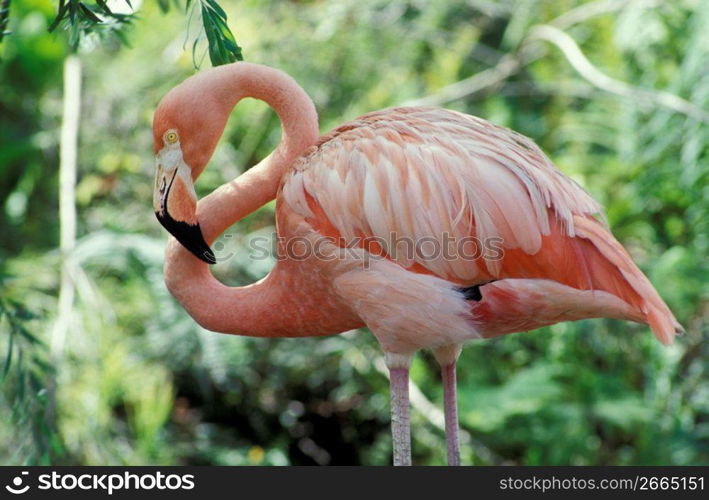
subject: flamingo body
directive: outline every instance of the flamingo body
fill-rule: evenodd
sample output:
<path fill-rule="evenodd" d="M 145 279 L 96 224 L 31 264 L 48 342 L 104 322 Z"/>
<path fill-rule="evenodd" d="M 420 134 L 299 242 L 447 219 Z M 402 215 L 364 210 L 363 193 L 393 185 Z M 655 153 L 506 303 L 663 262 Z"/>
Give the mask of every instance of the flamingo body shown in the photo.
<path fill-rule="evenodd" d="M 354 243 L 383 259 L 365 270 L 342 257 L 339 266 L 329 266 L 320 259 L 319 267 L 326 270 L 328 295 L 341 296 L 372 329 L 387 352 L 407 353 L 423 348 L 435 349 L 473 339 L 532 329 L 562 321 L 596 317 L 611 317 L 649 323 L 662 343 L 669 343 L 680 327 L 657 293 L 605 225 L 593 216 L 603 216 L 601 207 L 576 183 L 562 174 L 530 139 L 476 117 L 438 108 L 396 108 L 367 114 L 332 131 L 295 161 L 293 168 L 285 175 L 278 199 L 278 210 L 299 216 L 312 231 L 344 246 Z M 416 242 L 426 239 L 445 245 L 444 233 L 458 241 L 473 236 L 478 242 L 496 238 L 501 244 L 502 254 L 465 260 L 454 254 L 429 256 L 397 252 L 396 239 Z M 459 289 L 479 285 L 480 300 L 469 300 Z M 286 240 L 309 230 L 287 227 Z"/>
<path fill-rule="evenodd" d="M 649 324 L 659 341 L 669 345 L 681 327 L 656 291 L 608 229 L 600 206 L 575 182 L 561 173 L 529 138 L 479 118 L 438 108 L 394 108 L 366 114 L 320 137 L 313 103 L 291 78 L 278 71 L 258 65 L 237 63 L 203 72 L 172 90 L 159 105 L 154 122 L 155 151 L 158 162 L 154 208 L 160 220 L 180 241 L 169 241 L 164 274 L 169 289 L 198 322 L 210 330 L 245 335 L 278 337 L 334 334 L 367 325 L 383 348 L 391 374 L 395 463 L 410 463 L 408 420 L 408 365 L 415 350 L 432 349 L 442 367 L 446 398 L 446 421 L 450 463 L 458 463 L 455 397 L 455 362 L 465 341 L 530 330 L 563 321 L 606 316 Z M 197 203 L 192 185 L 210 158 L 232 108 L 242 98 L 252 96 L 272 104 L 283 124 L 283 142 L 267 159 Z M 279 260 L 267 278 L 248 287 L 229 288 L 214 280 L 206 264 L 215 260 L 208 246 L 228 226 L 275 197 Z M 476 243 L 480 252 L 463 255 L 462 240 Z M 416 245 L 425 240 L 439 252 L 425 253 Z"/>

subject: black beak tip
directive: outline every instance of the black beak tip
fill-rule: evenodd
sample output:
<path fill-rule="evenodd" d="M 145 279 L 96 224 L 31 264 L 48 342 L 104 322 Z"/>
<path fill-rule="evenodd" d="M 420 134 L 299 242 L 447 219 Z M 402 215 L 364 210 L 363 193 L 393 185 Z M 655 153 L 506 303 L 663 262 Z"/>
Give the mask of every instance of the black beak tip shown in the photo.
<path fill-rule="evenodd" d="M 209 247 L 207 247 L 207 249 L 202 252 L 202 256 L 195 253 L 196 256 L 208 264 L 212 265 L 217 263 L 215 255 Z"/>
<path fill-rule="evenodd" d="M 173 219 L 167 212 L 161 213 L 155 213 L 156 217 L 166 230 L 171 234 L 188 250 L 199 259 L 208 264 L 212 265 L 217 263 L 215 255 L 205 241 L 202 234 L 199 224 L 190 224 Z"/>

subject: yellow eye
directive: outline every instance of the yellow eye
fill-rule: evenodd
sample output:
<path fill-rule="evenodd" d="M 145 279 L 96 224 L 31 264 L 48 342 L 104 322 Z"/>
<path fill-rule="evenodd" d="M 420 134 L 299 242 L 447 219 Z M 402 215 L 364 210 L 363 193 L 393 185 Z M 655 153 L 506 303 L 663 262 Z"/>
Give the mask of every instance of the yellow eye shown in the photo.
<path fill-rule="evenodd" d="M 178 136 L 176 132 L 169 132 L 165 134 L 165 138 L 166 142 L 172 144 L 178 141 Z"/>

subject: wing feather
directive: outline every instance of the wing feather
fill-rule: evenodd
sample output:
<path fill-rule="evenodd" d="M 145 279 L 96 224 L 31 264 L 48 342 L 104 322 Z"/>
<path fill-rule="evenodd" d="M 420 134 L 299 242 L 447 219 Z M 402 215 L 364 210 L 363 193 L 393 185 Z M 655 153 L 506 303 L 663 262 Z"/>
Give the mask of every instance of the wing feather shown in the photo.
<path fill-rule="evenodd" d="M 612 317 L 645 318 L 659 339 L 668 344 L 681 327 L 647 279 L 607 228 L 601 207 L 578 184 L 558 171 L 533 141 L 517 133 L 475 117 L 437 108 L 397 108 L 367 114 L 332 131 L 296 161 L 292 169 L 285 175 L 279 197 L 321 234 L 352 244 L 356 238 L 376 240 L 374 244 L 363 241 L 359 244 L 371 252 L 381 253 L 407 270 L 434 275 L 467 286 L 499 279 L 498 286 L 487 287 L 489 292 L 504 288 L 504 283 L 544 283 L 561 292 L 562 297 L 537 304 L 538 308 L 545 304 L 551 317 L 586 317 L 594 312 L 583 308 L 585 301 L 595 301 Z M 472 237 L 483 243 L 495 237 L 504 251 L 502 258 L 488 252 L 474 258 L 460 258 L 457 242 Z M 523 313 L 498 318 L 500 332 L 522 328 Z M 549 309 L 566 294 L 575 303 L 565 309 Z M 529 317 L 538 320 L 541 313 L 531 305 L 524 310 Z M 438 244 L 438 254 L 423 250 L 423 242 Z M 501 295 L 498 306 L 503 310 L 515 305 Z"/>
<path fill-rule="evenodd" d="M 602 215 L 601 207 L 576 183 L 558 171 L 532 140 L 479 118 L 437 108 L 395 108 L 365 115 L 334 130 L 300 158 L 285 178 L 282 193 L 284 201 L 316 226 L 334 227 L 347 242 L 362 236 L 384 242 L 384 250 L 392 260 L 407 268 L 414 266 L 445 278 L 464 283 L 483 282 L 504 276 L 505 263 L 490 256 L 462 261 L 420 251 L 397 251 L 396 241 L 445 243 L 471 237 L 483 242 L 499 237 L 504 249 L 519 249 L 530 256 L 540 251 L 543 239 L 552 233 L 551 219 L 558 223 L 567 237 L 575 236 L 573 215 Z M 327 214 L 327 224 L 314 218 L 312 202 L 320 206 L 319 215 Z"/>

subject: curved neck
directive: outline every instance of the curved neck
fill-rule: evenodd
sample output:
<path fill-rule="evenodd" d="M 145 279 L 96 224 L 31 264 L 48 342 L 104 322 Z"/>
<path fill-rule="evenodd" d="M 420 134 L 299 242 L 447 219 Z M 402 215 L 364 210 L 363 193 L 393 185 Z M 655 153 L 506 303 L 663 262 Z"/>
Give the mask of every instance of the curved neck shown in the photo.
<path fill-rule="evenodd" d="M 222 186 L 198 202 L 197 215 L 205 240 L 210 244 L 228 227 L 275 198 L 282 176 L 295 159 L 317 140 L 319 134 L 316 111 L 311 100 L 292 78 L 279 71 L 263 66 L 245 63 L 236 63 L 210 70 L 189 79 L 174 90 L 175 97 L 182 106 L 200 106 L 210 119 L 196 122 L 204 125 L 198 134 L 210 156 L 222 132 L 231 109 L 243 98 L 251 97 L 263 100 L 275 110 L 282 122 L 282 139 L 276 150 L 264 160 L 236 179 Z M 292 294 L 285 290 L 287 278 L 279 265 L 263 281 L 244 287 L 227 287 L 213 277 L 207 265 L 196 258 L 171 237 L 166 249 L 165 268 L 165 280 L 169 289 L 195 320 L 209 330 L 253 336 L 279 336 L 306 331 L 308 319 L 292 300 Z"/>
<path fill-rule="evenodd" d="M 268 157 L 235 180 L 225 184 L 199 202 L 197 216 L 205 238 L 209 244 L 227 228 L 247 215 L 275 198 L 281 179 L 294 160 L 319 138 L 318 118 L 314 105 L 306 93 L 291 77 L 280 71 L 264 66 L 247 63 L 236 63 L 231 65 L 219 67 L 204 73 L 203 81 L 198 82 L 202 89 L 210 92 L 216 112 L 212 115 L 220 129 L 212 134 L 221 136 L 229 114 L 241 99 L 250 97 L 264 101 L 276 112 L 281 121 L 282 137 L 278 147 Z"/>

